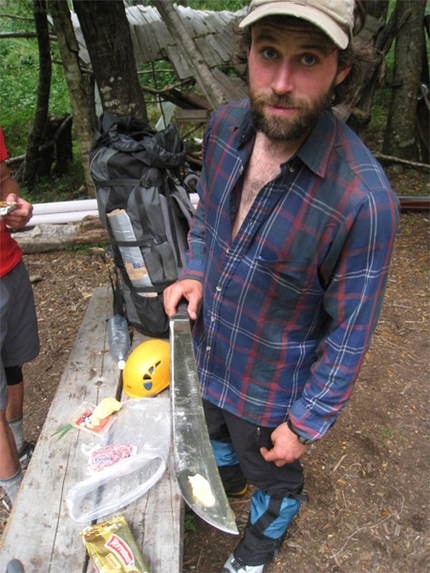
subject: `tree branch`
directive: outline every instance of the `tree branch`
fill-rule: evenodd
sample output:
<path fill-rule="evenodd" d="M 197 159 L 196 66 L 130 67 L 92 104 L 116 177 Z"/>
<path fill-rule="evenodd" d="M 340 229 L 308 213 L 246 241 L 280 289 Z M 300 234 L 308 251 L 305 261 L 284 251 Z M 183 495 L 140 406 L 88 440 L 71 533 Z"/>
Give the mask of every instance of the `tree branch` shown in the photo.
<path fill-rule="evenodd" d="M 421 169 L 430 169 L 430 165 L 429 164 L 411 161 L 396 157 L 375 152 L 374 155 L 378 160 L 384 161 L 390 163 L 396 163 L 405 165 Z"/>
<path fill-rule="evenodd" d="M 26 32 L 22 31 L 24 32 L 6 32 L 0 33 L 0 39 L 7 39 L 24 38 L 28 39 L 33 38 L 37 38 L 37 33 L 33 32 Z M 53 41 L 55 41 L 57 36 L 49 34 L 49 39 Z"/>

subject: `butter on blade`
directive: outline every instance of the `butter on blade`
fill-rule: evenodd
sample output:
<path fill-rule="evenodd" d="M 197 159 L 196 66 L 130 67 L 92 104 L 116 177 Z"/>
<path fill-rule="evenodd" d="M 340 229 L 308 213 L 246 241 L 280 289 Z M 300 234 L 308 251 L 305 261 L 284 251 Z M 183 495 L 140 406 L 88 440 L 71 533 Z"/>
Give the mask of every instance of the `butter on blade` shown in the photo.
<path fill-rule="evenodd" d="M 206 507 L 212 507 L 215 503 L 215 499 L 212 493 L 209 482 L 201 474 L 197 474 L 193 476 L 189 476 L 188 479 L 191 485 L 193 494 L 196 500 Z"/>

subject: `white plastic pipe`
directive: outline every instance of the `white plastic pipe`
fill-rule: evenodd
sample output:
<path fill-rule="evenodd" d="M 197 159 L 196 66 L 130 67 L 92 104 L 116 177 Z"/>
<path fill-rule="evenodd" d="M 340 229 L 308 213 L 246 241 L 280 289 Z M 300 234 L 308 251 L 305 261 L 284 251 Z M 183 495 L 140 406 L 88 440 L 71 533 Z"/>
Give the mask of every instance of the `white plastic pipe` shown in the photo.
<path fill-rule="evenodd" d="M 199 197 L 197 193 L 190 193 L 189 195 L 191 202 L 195 208 L 196 206 L 197 208 L 198 200 L 199 202 Z"/>
<path fill-rule="evenodd" d="M 45 203 L 39 204 L 33 204 L 33 215 L 45 214 L 52 213 L 64 213 L 69 212 L 97 210 L 97 203 L 96 199 L 89 199 L 85 200 L 79 200 L 56 202 Z"/>
<path fill-rule="evenodd" d="M 34 215 L 29 222 L 27 226 L 32 227 L 42 224 L 62 224 L 67 223 L 78 222 L 82 220 L 85 216 L 99 217 L 98 210 L 92 211 L 71 211 L 59 213 L 41 213 Z"/>
<path fill-rule="evenodd" d="M 97 217 L 99 216 L 96 198 L 95 199 L 79 200 L 33 204 L 33 215 L 26 227 L 33 227 L 42 224 L 62 224 L 72 222 L 80 222 L 84 217 L 89 216 Z"/>
<path fill-rule="evenodd" d="M 81 221 L 85 216 L 99 217 L 97 203 L 97 199 L 88 199 L 86 200 L 79 200 L 33 204 L 33 215 L 26 227 L 33 227 L 42 224 L 61 224 Z M 198 201 L 198 197 L 197 193 L 191 193 L 190 198 L 192 203 L 196 208 Z"/>

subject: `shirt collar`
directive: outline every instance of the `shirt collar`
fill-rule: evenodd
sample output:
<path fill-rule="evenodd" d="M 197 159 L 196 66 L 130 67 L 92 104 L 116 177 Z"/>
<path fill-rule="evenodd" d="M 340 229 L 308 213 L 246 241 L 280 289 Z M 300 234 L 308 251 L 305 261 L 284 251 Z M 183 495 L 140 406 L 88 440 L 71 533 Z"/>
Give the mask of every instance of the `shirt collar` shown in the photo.
<path fill-rule="evenodd" d="M 331 110 L 326 110 L 320 117 L 317 123 L 299 150 L 296 155 L 317 175 L 322 178 L 326 175 L 330 156 L 333 148 L 336 134 L 336 125 L 333 114 Z"/>
<path fill-rule="evenodd" d="M 237 135 L 238 147 L 240 148 L 248 142 L 255 136 L 255 130 L 252 124 L 252 119 L 251 110 L 249 106 L 246 110 L 244 115 L 238 126 L 235 128 L 239 130 Z"/>

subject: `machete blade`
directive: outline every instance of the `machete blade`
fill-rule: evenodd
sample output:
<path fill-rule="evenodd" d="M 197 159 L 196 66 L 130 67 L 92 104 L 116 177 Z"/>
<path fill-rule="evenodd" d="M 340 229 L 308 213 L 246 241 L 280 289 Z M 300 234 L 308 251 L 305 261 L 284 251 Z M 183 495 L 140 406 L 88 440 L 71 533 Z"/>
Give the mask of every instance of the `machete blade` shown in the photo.
<path fill-rule="evenodd" d="M 214 457 L 206 425 L 191 335 L 190 321 L 184 305 L 180 305 L 180 311 L 171 318 L 169 324 L 170 328 L 171 376 L 170 391 L 172 407 L 174 454 L 176 476 L 182 496 L 191 509 L 206 522 L 227 533 L 238 534 L 235 518 L 228 501 Z"/>

